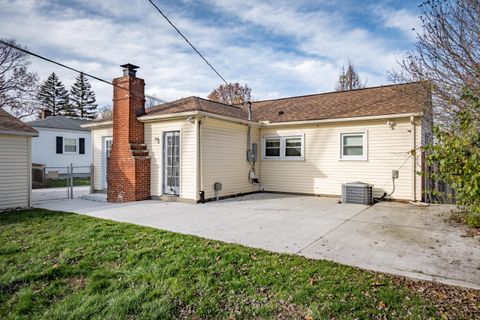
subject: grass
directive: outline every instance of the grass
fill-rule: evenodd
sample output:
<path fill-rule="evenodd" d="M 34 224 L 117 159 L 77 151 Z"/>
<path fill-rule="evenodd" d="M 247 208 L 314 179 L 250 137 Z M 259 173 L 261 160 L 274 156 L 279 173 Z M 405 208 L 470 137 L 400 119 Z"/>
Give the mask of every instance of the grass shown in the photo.
<path fill-rule="evenodd" d="M 326 261 L 316 261 L 290 255 L 279 254 L 143 227 L 66 213 L 37 209 L 0 214 L 0 319 L 75 319 L 82 318 L 105 319 L 163 319 L 176 318 L 201 319 L 238 318 L 312 319 L 433 318 L 442 316 L 435 299 L 425 294 L 425 290 L 414 290 L 411 282 L 400 281 L 393 277 L 349 267 Z M 455 317 L 463 318 L 453 299 L 443 299 L 442 312 L 455 309 Z M 474 294 L 473 299 L 478 302 L 478 296 Z"/>

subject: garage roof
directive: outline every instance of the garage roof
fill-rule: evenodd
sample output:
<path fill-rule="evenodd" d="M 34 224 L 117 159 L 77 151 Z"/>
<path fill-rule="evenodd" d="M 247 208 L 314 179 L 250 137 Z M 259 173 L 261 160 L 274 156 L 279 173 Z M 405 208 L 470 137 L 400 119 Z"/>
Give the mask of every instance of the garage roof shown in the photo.
<path fill-rule="evenodd" d="M 23 122 L 14 117 L 9 113 L 2 109 L 0 109 L 0 134 L 19 135 L 38 136 L 38 132 L 35 129 Z"/>

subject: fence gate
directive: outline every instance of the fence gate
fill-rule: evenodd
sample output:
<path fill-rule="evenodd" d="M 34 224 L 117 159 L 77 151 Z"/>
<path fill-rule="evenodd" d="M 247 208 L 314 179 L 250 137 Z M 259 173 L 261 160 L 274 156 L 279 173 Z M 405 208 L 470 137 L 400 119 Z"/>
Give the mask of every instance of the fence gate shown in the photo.
<path fill-rule="evenodd" d="M 35 202 L 49 200 L 72 199 L 90 193 L 91 177 L 92 170 L 91 166 L 74 166 L 72 165 L 64 167 L 52 167 L 36 164 L 32 164 L 32 201 Z"/>

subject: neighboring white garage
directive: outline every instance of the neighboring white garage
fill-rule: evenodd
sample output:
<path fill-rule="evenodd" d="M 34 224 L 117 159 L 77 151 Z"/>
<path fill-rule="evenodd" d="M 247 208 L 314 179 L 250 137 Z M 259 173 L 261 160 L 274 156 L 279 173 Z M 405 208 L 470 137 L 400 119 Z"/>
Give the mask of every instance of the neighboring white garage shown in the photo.
<path fill-rule="evenodd" d="M 33 136 L 39 136 L 36 130 L 15 118 L 5 111 L 0 108 L 0 211 L 9 209 L 29 207 L 31 198 L 31 141 Z"/>

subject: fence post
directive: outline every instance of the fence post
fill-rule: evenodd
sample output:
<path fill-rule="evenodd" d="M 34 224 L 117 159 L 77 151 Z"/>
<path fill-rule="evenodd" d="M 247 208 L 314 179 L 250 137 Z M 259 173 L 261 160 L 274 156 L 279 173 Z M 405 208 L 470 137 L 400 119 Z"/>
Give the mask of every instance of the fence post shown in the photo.
<path fill-rule="evenodd" d="M 94 167 L 92 163 L 90 166 L 90 193 L 94 193 Z"/>
<path fill-rule="evenodd" d="M 73 174 L 73 165 L 71 162 L 70 167 L 70 199 L 73 199 L 73 181 L 74 183 Z"/>

